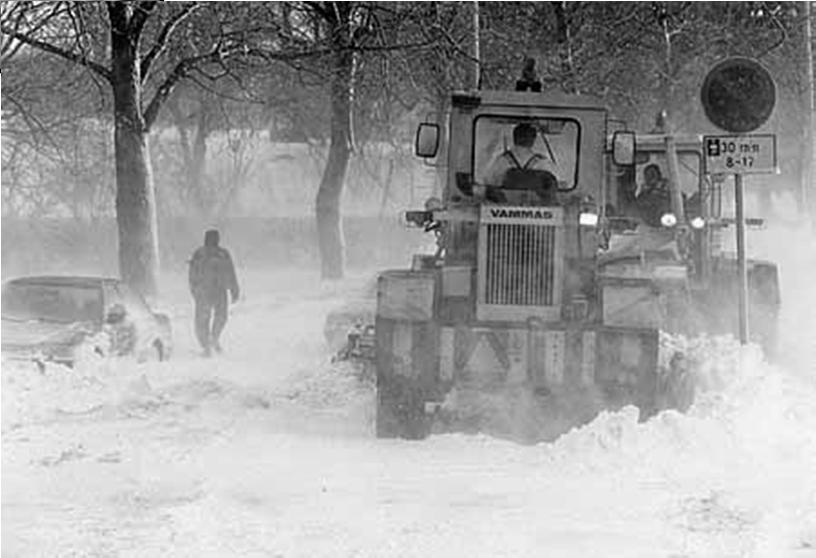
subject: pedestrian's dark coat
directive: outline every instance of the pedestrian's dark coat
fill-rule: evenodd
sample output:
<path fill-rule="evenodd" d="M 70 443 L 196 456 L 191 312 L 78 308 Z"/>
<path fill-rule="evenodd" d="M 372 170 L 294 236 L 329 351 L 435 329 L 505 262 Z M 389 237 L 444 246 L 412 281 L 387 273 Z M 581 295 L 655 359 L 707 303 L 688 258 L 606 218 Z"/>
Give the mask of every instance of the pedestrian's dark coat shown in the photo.
<path fill-rule="evenodd" d="M 195 314 L 194 318 L 196 335 L 207 357 L 210 353 L 210 347 L 218 352 L 222 351 L 219 339 L 228 318 L 228 292 L 235 303 L 239 298 L 239 289 L 235 269 L 229 251 L 219 246 L 219 233 L 215 230 L 208 230 L 205 234 L 204 246 L 197 249 L 190 260 L 189 275 L 189 286 L 195 302 Z"/>
<path fill-rule="evenodd" d="M 205 244 L 195 251 L 190 262 L 189 275 L 189 283 L 190 289 L 195 298 L 204 298 L 213 301 L 227 291 L 231 294 L 233 301 L 237 300 L 240 292 L 234 267 L 230 253 L 218 245 L 219 239 L 218 231 L 210 230 L 205 235 Z"/>

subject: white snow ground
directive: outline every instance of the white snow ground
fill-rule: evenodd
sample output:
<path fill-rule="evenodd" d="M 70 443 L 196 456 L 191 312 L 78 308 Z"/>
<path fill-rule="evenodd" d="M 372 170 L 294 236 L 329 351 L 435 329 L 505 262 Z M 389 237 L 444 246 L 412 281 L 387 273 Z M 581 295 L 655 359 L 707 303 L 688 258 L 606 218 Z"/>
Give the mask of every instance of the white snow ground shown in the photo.
<path fill-rule="evenodd" d="M 606 414 L 550 444 L 526 446 L 484 436 L 442 435 L 420 442 L 377 440 L 372 435 L 373 403 L 371 386 L 358 379 L 349 366 L 330 366 L 322 338 L 323 319 L 328 308 L 361 282 L 361 276 L 329 288 L 307 272 L 243 273 L 245 299 L 235 307 L 225 336 L 226 354 L 208 361 L 197 356 L 192 336 L 189 300 L 181 276 L 166 280 L 178 347 L 171 362 L 145 365 L 122 361 L 73 371 L 54 367 L 42 375 L 32 368 L 2 363 L 2 555 L 12 557 L 123 556 L 414 557 L 446 556 L 663 557 L 816 557 L 816 312 L 816 252 L 813 237 L 801 229 L 767 244 L 753 242 L 759 251 L 775 248 L 781 263 L 785 303 L 785 365 L 778 367 L 764 363 L 753 348 L 740 351 L 731 340 L 708 340 L 696 346 L 706 357 L 701 372 L 710 386 L 688 415 L 667 412 L 641 425 L 632 409 Z"/>

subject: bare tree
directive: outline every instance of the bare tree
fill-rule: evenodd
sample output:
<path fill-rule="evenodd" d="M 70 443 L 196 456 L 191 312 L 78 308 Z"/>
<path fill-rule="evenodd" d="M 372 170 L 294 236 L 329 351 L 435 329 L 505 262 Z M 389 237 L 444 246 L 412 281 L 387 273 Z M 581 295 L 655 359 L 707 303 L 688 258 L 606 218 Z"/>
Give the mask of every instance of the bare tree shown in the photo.
<path fill-rule="evenodd" d="M 15 15 L 3 18 L 0 29 L 8 41 L 15 41 L 88 68 L 110 85 L 114 108 L 116 189 L 116 208 L 119 227 L 119 264 L 122 277 L 143 293 L 154 295 L 157 289 L 158 246 L 154 191 L 147 148 L 147 134 L 163 101 L 174 85 L 186 72 L 190 62 L 182 63 L 164 79 L 148 103 L 142 103 L 143 83 L 150 73 L 153 62 L 164 50 L 172 33 L 195 8 L 193 4 L 181 6 L 164 21 L 161 29 L 147 49 L 143 41 L 146 24 L 156 10 L 158 2 L 112 2 L 81 6 L 73 3 L 41 3 L 19 2 L 9 11 Z M 93 40 L 110 46 L 109 60 L 97 59 L 88 44 Z M 107 27 L 107 37 L 102 36 L 103 26 Z"/>
<path fill-rule="evenodd" d="M 399 31 L 414 12 L 412 8 L 406 9 L 373 2 L 307 2 L 293 6 L 290 16 L 303 7 L 310 16 L 313 26 L 312 40 L 327 51 L 325 71 L 327 75 L 330 110 L 329 148 L 326 163 L 316 198 L 315 204 L 322 277 L 328 279 L 342 278 L 344 274 L 344 248 L 340 209 L 343 188 L 351 154 L 355 149 L 355 130 L 354 119 L 361 55 L 376 53 L 384 54 L 426 47 L 431 43 L 422 36 L 404 37 Z"/>
<path fill-rule="evenodd" d="M 321 263 L 322 277 L 329 279 L 341 278 L 344 273 L 344 247 L 340 211 L 340 204 L 345 177 L 353 144 L 352 112 L 356 63 L 355 43 L 358 34 L 352 17 L 357 8 L 354 3 L 338 2 L 328 2 L 312 5 L 315 14 L 319 15 L 325 27 L 331 51 L 330 99 L 331 107 L 331 131 L 328 157 L 316 198 L 315 207 Z"/>
<path fill-rule="evenodd" d="M 113 101 L 116 184 L 116 207 L 119 243 L 119 266 L 122 277 L 142 293 L 151 294 L 157 291 L 158 245 L 155 193 L 148 149 L 148 135 L 168 97 L 180 81 L 204 75 L 211 79 L 230 74 L 233 68 L 313 56 L 313 52 L 282 49 L 277 37 L 276 6 L 267 4 L 165 3 L 154 1 L 105 2 L 9 2 L 0 23 L 4 41 L 42 51 L 86 68 L 106 84 Z"/>

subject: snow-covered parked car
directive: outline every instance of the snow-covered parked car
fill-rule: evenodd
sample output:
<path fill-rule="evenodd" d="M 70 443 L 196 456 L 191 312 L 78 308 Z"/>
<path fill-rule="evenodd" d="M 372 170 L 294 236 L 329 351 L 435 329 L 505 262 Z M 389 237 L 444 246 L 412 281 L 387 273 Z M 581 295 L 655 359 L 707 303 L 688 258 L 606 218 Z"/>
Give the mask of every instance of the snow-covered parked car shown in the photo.
<path fill-rule="evenodd" d="M 167 359 L 172 351 L 172 333 L 168 316 L 154 311 L 143 298 L 121 281 L 115 278 L 68 276 L 34 276 L 12 279 L 2 285 L 2 355 L 4 359 L 32 361 L 42 369 L 50 362 L 72 366 L 86 356 L 113 357 L 132 355 L 139 361 Z"/>

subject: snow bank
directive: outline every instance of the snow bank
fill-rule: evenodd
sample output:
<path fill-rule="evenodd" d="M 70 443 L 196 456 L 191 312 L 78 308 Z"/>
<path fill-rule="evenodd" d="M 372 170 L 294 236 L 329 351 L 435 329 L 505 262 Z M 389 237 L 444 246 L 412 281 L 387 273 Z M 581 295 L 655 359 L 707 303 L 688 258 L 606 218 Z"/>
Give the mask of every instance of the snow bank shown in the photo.
<path fill-rule="evenodd" d="M 168 362 L 138 364 L 133 359 L 93 360 L 72 368 L 50 364 L 42 373 L 32 364 L 3 360 L 2 365 L 2 431 L 35 424 L 52 423 L 73 417 L 94 420 L 153 415 L 164 409 L 206 405 L 211 410 L 227 414 L 268 407 L 274 404 L 300 407 L 305 412 L 348 413 L 353 408 L 354 416 L 365 421 L 366 428 L 371 427 L 373 380 L 348 363 L 330 364 L 330 351 L 323 338 L 322 329 L 326 310 L 341 304 L 345 292 L 358 290 L 360 284 L 371 279 L 371 273 L 355 275 L 343 282 L 322 285 L 314 274 L 306 272 L 279 273 L 244 272 L 242 300 L 231 308 L 231 317 L 222 339 L 226 352 L 211 359 L 201 358 L 192 330 L 192 306 L 183 276 L 168 276 L 163 279 L 165 296 L 157 304 L 173 318 L 174 354 Z"/>
<path fill-rule="evenodd" d="M 31 424 L 56 421 L 73 416 L 88 415 L 101 412 L 110 405 L 124 405 L 135 396 L 141 396 L 150 390 L 145 376 L 136 374 L 135 363 L 123 361 L 114 366 L 107 362 L 99 362 L 72 369 L 61 365 L 48 365 L 42 372 L 33 364 L 5 360 L 2 364 L 2 416 L 3 430 Z"/>

